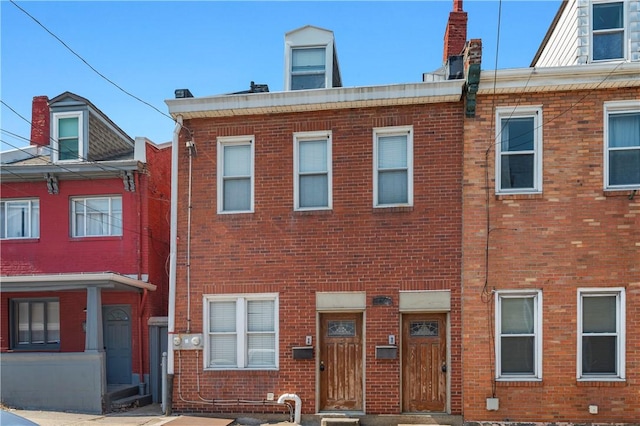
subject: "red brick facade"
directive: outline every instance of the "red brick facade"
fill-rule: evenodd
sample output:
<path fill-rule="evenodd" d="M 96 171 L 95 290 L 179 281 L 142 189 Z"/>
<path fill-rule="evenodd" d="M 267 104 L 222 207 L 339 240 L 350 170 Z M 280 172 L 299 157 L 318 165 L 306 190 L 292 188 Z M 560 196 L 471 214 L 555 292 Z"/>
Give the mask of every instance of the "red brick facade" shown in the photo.
<path fill-rule="evenodd" d="M 362 292 L 367 295 L 364 311 L 364 412 L 393 415 L 401 412 L 401 353 L 394 359 L 376 359 L 375 347 L 388 344 L 388 335 L 401 336 L 400 290 L 450 290 L 449 337 L 450 368 L 447 410 L 454 414 L 462 414 L 460 287 L 461 263 L 462 102 L 348 109 L 185 120 L 184 126 L 192 131 L 198 154 L 193 160 L 190 285 L 191 333 L 203 332 L 203 295 L 218 294 L 275 293 L 279 294 L 279 367 L 277 371 L 215 371 L 203 369 L 202 351 L 178 351 L 174 352 L 173 410 L 211 412 L 238 411 L 238 405 L 203 403 L 201 399 L 217 401 L 242 400 L 262 400 L 269 394 L 295 393 L 302 399 L 302 413 L 317 413 L 318 359 L 301 360 L 292 358 L 292 347 L 305 346 L 305 336 L 313 336 L 314 347 L 318 339 L 318 314 L 316 307 L 318 292 Z M 412 207 L 373 208 L 373 128 L 391 126 L 413 126 L 414 201 Z M 330 131 L 332 136 L 333 204 L 332 210 L 294 211 L 293 133 L 310 131 Z M 217 137 L 249 135 L 255 136 L 255 207 L 253 213 L 217 214 L 216 145 Z M 175 330 L 178 334 L 187 331 L 187 294 L 186 275 L 188 188 L 188 160 L 183 133 L 179 144 L 178 254 Z M 373 297 L 390 296 L 391 306 L 373 305 Z M 264 406 L 242 406 L 243 411 L 269 411 Z"/>
<path fill-rule="evenodd" d="M 480 421 L 636 423 L 640 417 L 640 284 L 640 201 L 633 191 L 603 191 L 604 159 L 604 102 L 639 100 L 639 87 L 612 89 L 599 88 L 588 90 L 549 91 L 517 90 L 503 95 L 479 94 L 475 116 L 465 120 L 463 236 L 464 416 L 466 421 Z M 622 288 L 626 298 L 626 378 L 622 380 L 602 380 L 582 381 L 577 379 L 578 345 L 578 288 Z M 495 316 L 495 290 L 541 290 L 542 304 L 542 379 L 538 381 L 495 381 L 496 355 L 494 350 Z M 539 106 L 543 113 L 542 136 L 543 144 L 542 193 L 533 195 L 495 195 L 495 188 L 495 108 Z M 488 412 L 485 400 L 491 396 L 499 399 L 499 410 Z M 589 414 L 589 405 L 597 406 L 598 414 Z M 527 84 L 534 85 L 535 75 Z"/>

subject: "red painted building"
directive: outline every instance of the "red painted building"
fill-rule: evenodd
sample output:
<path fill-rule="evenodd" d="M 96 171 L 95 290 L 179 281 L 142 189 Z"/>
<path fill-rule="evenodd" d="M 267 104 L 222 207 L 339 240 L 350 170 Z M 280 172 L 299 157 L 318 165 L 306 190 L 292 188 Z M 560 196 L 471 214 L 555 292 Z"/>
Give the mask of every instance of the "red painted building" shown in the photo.
<path fill-rule="evenodd" d="M 103 412 L 118 395 L 111 391 L 131 388 L 147 398 L 159 398 L 159 378 L 151 362 L 148 319 L 167 315 L 169 232 L 171 150 L 169 145 L 158 146 L 143 138 L 132 139 L 88 100 L 68 92 L 49 100 L 45 95 L 33 99 L 31 146 L 2 153 L 1 226 L 2 231 L 0 349 L 2 353 L 2 400 L 6 405 L 32 408 Z"/>
<path fill-rule="evenodd" d="M 308 25 L 285 35 L 285 92 L 269 93 L 264 86 L 252 84 L 252 90 L 239 94 L 194 98 L 185 90 L 176 91 L 180 98 L 166 102 L 179 124 L 174 138 L 176 247 L 169 329 L 171 344 L 169 371 L 173 383 L 172 408 L 179 412 L 284 411 L 278 403 L 294 401 L 304 414 L 329 413 L 354 414 L 462 414 L 461 317 L 462 177 L 463 79 L 432 78 L 438 81 L 371 87 L 342 88 L 332 32 Z M 460 39 L 447 52 L 462 53 L 466 31 L 449 31 Z M 458 1 L 454 16 L 467 18 Z"/>

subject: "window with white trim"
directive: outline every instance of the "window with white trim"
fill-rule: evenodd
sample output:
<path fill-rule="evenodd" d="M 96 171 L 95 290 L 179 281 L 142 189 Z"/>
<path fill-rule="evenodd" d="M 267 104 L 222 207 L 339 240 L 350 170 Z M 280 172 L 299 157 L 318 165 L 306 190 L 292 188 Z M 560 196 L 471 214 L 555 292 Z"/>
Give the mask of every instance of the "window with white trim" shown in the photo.
<path fill-rule="evenodd" d="M 605 102 L 605 117 L 604 128 L 605 150 L 605 189 L 640 189 L 640 101 L 617 101 L 615 102 Z"/>
<path fill-rule="evenodd" d="M 14 239 L 39 238 L 40 212 L 38 199 L 15 199 L 9 200 L 7 199 L 0 202 L 0 238 L 5 239 Z"/>
<path fill-rule="evenodd" d="M 374 194 L 374 207 L 384 207 L 407 206 L 413 205 L 413 126 L 403 126 L 400 127 L 374 128 L 373 139 L 374 180 L 373 184 Z"/>
<path fill-rule="evenodd" d="M 625 378 L 625 293 L 623 288 L 603 288 L 595 289 L 579 288 L 578 293 L 578 359 L 577 378 L 585 380 L 612 380 Z"/>
<path fill-rule="evenodd" d="M 52 152 L 54 161 L 76 161 L 84 158 L 83 133 L 84 126 L 83 124 L 84 116 L 82 112 L 73 112 L 69 113 L 53 113 L 53 127 L 54 129 L 53 148 Z"/>
<path fill-rule="evenodd" d="M 542 109 L 538 107 L 507 107 L 496 109 L 496 193 L 500 194 L 519 193 L 538 193 L 542 191 Z"/>
<path fill-rule="evenodd" d="M 592 38 L 592 57 L 594 61 L 621 59 L 625 59 L 625 18 L 624 1 L 613 2 L 593 2 L 592 7 L 592 30 L 591 34 Z"/>
<path fill-rule="evenodd" d="M 242 136 L 240 137 L 219 137 L 217 142 L 218 148 L 218 184 L 217 189 L 218 213 L 242 213 L 253 212 L 254 206 L 254 136 Z"/>
<path fill-rule="evenodd" d="M 332 163 L 331 132 L 303 132 L 294 134 L 294 196 L 295 210 L 307 210 L 330 209 L 332 205 Z"/>
<path fill-rule="evenodd" d="M 12 349 L 17 350 L 54 350 L 59 348 L 60 344 L 60 307 L 58 299 L 15 299 L 11 301 L 12 314 L 11 312 L 12 326 Z"/>
<path fill-rule="evenodd" d="M 106 196 L 104 197 L 75 197 L 71 199 L 71 221 L 72 237 L 78 237 L 111 236 L 121 236 L 123 233 L 123 228 L 122 196 Z"/>
<path fill-rule="evenodd" d="M 205 296 L 205 369 L 248 369 L 269 370 L 278 369 L 278 294 L 243 294 L 241 295 L 217 295 Z"/>
<path fill-rule="evenodd" d="M 542 380 L 542 292 L 538 290 L 531 291 L 497 291 L 496 304 L 496 378 L 500 380 Z"/>
<path fill-rule="evenodd" d="M 303 48 L 291 48 L 291 90 L 298 90 L 324 88 L 326 87 L 326 47 L 307 47 Z"/>

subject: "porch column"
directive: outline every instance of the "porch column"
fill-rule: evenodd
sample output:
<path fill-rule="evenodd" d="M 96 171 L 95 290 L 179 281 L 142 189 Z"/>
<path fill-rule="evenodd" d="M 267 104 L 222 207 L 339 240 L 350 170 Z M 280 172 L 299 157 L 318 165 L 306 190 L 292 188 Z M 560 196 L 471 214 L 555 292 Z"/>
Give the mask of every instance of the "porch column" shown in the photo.
<path fill-rule="evenodd" d="M 87 302 L 86 323 L 85 346 L 85 352 L 104 352 L 102 316 L 101 289 L 97 287 L 87 287 Z"/>

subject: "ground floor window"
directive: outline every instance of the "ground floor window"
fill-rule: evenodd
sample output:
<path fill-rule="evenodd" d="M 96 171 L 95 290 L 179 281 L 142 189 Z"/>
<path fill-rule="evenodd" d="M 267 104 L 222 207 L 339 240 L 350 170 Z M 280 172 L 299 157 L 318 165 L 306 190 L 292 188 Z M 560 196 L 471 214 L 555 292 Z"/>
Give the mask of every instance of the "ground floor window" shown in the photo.
<path fill-rule="evenodd" d="M 49 349 L 58 349 L 60 344 L 60 307 L 58 299 L 13 299 L 11 305 L 11 317 L 13 325 L 12 330 L 12 349 L 36 350 Z"/>
<path fill-rule="evenodd" d="M 579 379 L 596 380 L 625 379 L 625 296 L 624 289 L 578 289 L 578 368 L 577 375 Z"/>
<path fill-rule="evenodd" d="M 205 296 L 205 368 L 216 369 L 276 369 L 278 365 L 278 297 L 274 294 L 244 294 L 242 295 L 225 295 Z"/>

